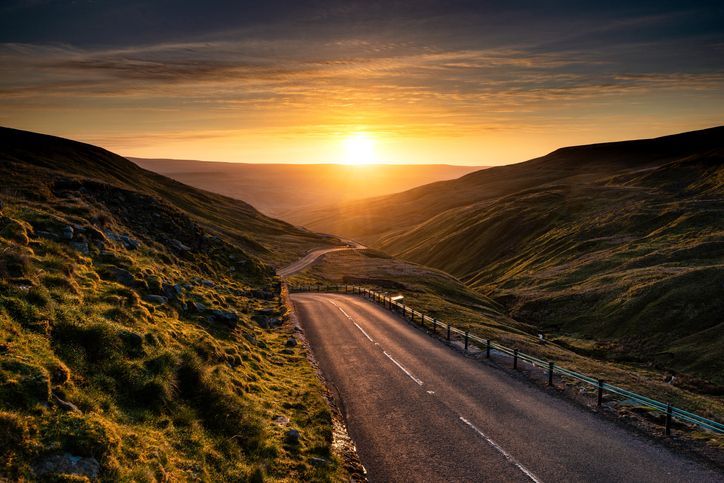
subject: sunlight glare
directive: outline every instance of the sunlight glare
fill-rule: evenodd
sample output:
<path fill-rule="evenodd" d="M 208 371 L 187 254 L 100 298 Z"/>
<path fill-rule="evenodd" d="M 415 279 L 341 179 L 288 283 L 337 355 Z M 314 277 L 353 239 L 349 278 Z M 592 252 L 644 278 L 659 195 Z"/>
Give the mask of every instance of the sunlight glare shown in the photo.
<path fill-rule="evenodd" d="M 377 160 L 375 154 L 375 140 L 365 133 L 356 133 L 347 137 L 344 141 L 344 156 L 343 160 L 344 164 L 355 165 L 363 165 L 376 164 Z"/>

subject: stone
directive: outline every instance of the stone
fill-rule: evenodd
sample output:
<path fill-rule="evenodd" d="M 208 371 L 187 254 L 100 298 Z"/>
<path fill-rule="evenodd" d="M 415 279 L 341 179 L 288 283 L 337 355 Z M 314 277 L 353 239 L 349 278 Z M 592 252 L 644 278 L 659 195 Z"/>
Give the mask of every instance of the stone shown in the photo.
<path fill-rule="evenodd" d="M 286 417 L 282 415 L 278 415 L 273 418 L 273 422 L 281 426 L 285 426 L 290 422 L 289 418 Z"/>
<path fill-rule="evenodd" d="M 191 249 L 191 248 L 184 244 L 180 241 L 176 239 L 169 239 L 168 243 L 170 247 L 177 251 L 183 252 L 192 250 Z"/>
<path fill-rule="evenodd" d="M 121 235 L 120 238 L 121 241 L 125 247 L 126 248 L 130 250 L 137 250 L 140 246 L 140 242 L 125 235 Z"/>
<path fill-rule="evenodd" d="M 329 461 L 323 458 L 316 457 L 312 457 L 309 459 L 309 463 L 313 466 L 318 467 L 324 467 L 328 466 L 329 462 Z"/>
<path fill-rule="evenodd" d="M 157 295 L 149 294 L 151 295 L 146 295 L 142 298 L 146 301 L 154 304 L 161 305 L 165 304 L 169 301 L 168 300 L 165 296 Z"/>
<path fill-rule="evenodd" d="M 120 235 L 117 234 L 111 230 L 106 228 L 103 231 L 106 237 L 111 240 L 117 242 L 121 242 L 121 240 Z"/>
<path fill-rule="evenodd" d="M 231 327 L 235 327 L 238 321 L 238 316 L 235 312 L 219 310 L 212 310 L 210 318 L 212 322 L 221 322 Z"/>
<path fill-rule="evenodd" d="M 203 303 L 194 301 L 192 301 L 188 303 L 188 310 L 193 313 L 201 313 L 206 312 L 207 308 Z"/>
<path fill-rule="evenodd" d="M 72 240 L 74 235 L 74 230 L 72 226 L 66 226 L 63 230 L 62 235 L 64 239 L 68 240 Z"/>
<path fill-rule="evenodd" d="M 124 269 L 116 267 L 109 267 L 107 270 L 113 279 L 117 282 L 128 287 L 132 287 L 135 283 L 135 277 L 128 271 Z"/>
<path fill-rule="evenodd" d="M 207 279 L 205 279 L 201 281 L 201 284 L 207 287 L 214 287 L 215 285 L 216 284 L 212 281 Z"/>
<path fill-rule="evenodd" d="M 73 241 L 71 241 L 70 244 L 71 247 L 85 255 L 89 255 L 90 251 L 89 246 L 87 242 Z"/>
<path fill-rule="evenodd" d="M 67 452 L 47 456 L 32 465 L 34 472 L 37 477 L 43 477 L 55 475 L 75 475 L 87 478 L 91 480 L 97 480 L 100 472 L 100 463 L 94 458 L 75 456 Z"/>
<path fill-rule="evenodd" d="M 54 394 L 53 395 L 53 396 L 58 406 L 66 411 L 77 413 L 81 413 L 80 409 L 75 405 L 74 404 L 67 401 L 62 400 L 61 398 Z"/>
<path fill-rule="evenodd" d="M 298 430 L 294 429 L 290 429 L 285 435 L 286 441 L 291 444 L 295 445 L 299 443 L 300 438 L 300 434 Z"/>
<path fill-rule="evenodd" d="M 293 337 L 289 337 L 291 338 L 288 338 L 285 344 L 286 347 L 296 347 L 298 343 L 296 339 Z"/>
<path fill-rule="evenodd" d="M 175 284 L 173 287 L 174 290 L 177 296 L 179 296 L 183 294 L 184 290 L 184 286 L 180 284 Z"/>
<path fill-rule="evenodd" d="M 291 355 L 295 354 L 294 353 L 294 350 L 291 348 L 286 348 L 281 351 L 282 354 Z"/>

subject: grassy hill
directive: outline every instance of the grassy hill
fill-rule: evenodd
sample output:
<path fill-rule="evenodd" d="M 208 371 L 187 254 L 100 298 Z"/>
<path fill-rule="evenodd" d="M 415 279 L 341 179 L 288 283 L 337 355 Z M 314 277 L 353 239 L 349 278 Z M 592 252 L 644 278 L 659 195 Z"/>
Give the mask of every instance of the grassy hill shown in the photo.
<path fill-rule="evenodd" d="M 394 193 L 440 180 L 455 178 L 482 168 L 471 166 L 432 165 L 389 165 L 361 166 L 330 164 L 257 164 L 210 162 L 186 160 L 130 158 L 138 165 L 190 185 L 249 202 L 264 213 L 297 223 L 310 210 L 335 203 Z"/>
<path fill-rule="evenodd" d="M 724 384 L 724 361 L 720 356 L 724 348 L 724 299 L 720 296 L 724 281 L 724 127 L 654 139 L 564 148 L 528 162 L 473 173 L 456 180 L 437 183 L 387 197 L 334 207 L 317 213 L 308 226 L 365 241 L 393 255 L 450 272 L 481 293 L 501 302 L 511 317 L 558 336 L 576 350 L 589 355 L 660 366 L 690 373 Z"/>
<path fill-rule="evenodd" d="M 0 303 L 0 479 L 64 481 L 180 481 L 262 481 L 265 476 L 288 481 L 342 479 L 344 472 L 332 451 L 332 417 L 317 377 L 303 350 L 296 346 L 272 263 L 285 263 L 312 247 L 335 242 L 262 215 L 243 202 L 198 190 L 141 169 L 125 159 L 99 148 L 58 138 L 0 128 Z"/>

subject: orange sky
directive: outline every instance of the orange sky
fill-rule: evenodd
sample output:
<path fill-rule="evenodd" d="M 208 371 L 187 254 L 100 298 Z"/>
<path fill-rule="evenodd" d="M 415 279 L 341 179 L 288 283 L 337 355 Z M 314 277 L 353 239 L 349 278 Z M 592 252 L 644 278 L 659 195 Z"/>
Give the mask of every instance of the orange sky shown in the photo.
<path fill-rule="evenodd" d="M 188 2 L 171 9 L 130 0 L 119 5 L 14 1 L 0 8 L 0 124 L 83 140 L 128 156 L 212 160 L 254 163 L 335 163 L 349 161 L 346 139 L 361 132 L 374 143 L 374 162 L 491 165 L 511 163 L 542 155 L 560 146 L 665 135 L 724 124 L 724 36 L 720 10 L 689 2 L 664 7 L 655 2 L 634 8 L 625 2 L 604 8 L 595 2 L 583 2 L 574 10 L 563 4 L 527 5 L 450 3 L 431 0 L 416 3 L 340 2 L 324 9 L 287 2 L 266 6 L 222 1 L 217 11 L 203 3 Z"/>

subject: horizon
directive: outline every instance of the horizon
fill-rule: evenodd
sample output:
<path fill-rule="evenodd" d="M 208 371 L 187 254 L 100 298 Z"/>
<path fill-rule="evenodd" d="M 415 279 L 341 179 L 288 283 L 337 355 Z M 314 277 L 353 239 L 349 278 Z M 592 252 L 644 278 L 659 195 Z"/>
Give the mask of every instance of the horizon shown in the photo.
<path fill-rule="evenodd" d="M 322 5 L 280 1 L 259 5 L 223 1 L 183 4 L 132 2 L 112 6 L 88 3 L 30 2 L 15 0 L 0 8 L 0 123 L 100 145 L 129 157 L 213 160 L 254 164 L 445 164 L 457 166 L 496 166 L 521 162 L 566 146 L 655 137 L 721 125 L 724 102 L 724 11 L 714 2 L 615 2 L 609 5 L 556 3 L 542 6 L 529 2 L 484 5 L 435 1 L 395 3 L 340 1 Z"/>

